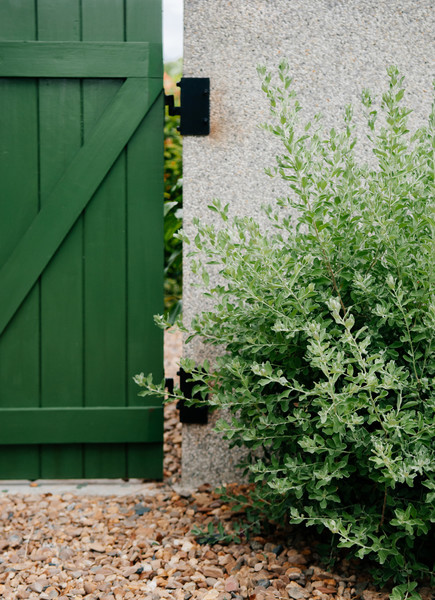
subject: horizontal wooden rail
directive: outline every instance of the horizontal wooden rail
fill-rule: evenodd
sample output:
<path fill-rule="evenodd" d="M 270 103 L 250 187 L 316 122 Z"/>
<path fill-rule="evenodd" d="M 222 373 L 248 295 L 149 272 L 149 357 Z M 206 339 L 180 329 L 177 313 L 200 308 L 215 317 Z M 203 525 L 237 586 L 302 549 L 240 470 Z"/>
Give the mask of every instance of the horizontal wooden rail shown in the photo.
<path fill-rule="evenodd" d="M 145 407 L 83 407 L 71 408 L 0 408 L 0 445 L 80 443 L 123 443 L 127 442 L 140 443 L 162 442 L 163 438 L 163 408 L 159 406 L 149 406 Z"/>
<path fill-rule="evenodd" d="M 1 41 L 0 46 L 0 77 L 91 78 L 162 77 L 162 44 L 142 42 L 85 42 Z"/>

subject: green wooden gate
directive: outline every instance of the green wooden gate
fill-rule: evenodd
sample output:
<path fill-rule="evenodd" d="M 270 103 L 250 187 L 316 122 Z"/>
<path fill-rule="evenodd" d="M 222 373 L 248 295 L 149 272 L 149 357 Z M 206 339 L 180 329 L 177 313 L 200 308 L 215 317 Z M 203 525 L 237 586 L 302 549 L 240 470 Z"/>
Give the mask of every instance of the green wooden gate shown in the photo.
<path fill-rule="evenodd" d="M 161 402 L 139 398 L 131 376 L 145 369 L 162 378 L 162 333 L 153 325 L 153 315 L 162 310 L 163 244 L 162 184 L 163 178 L 163 128 L 161 0 L 0 0 L 0 479 L 35 478 L 161 477 L 163 425 Z"/>

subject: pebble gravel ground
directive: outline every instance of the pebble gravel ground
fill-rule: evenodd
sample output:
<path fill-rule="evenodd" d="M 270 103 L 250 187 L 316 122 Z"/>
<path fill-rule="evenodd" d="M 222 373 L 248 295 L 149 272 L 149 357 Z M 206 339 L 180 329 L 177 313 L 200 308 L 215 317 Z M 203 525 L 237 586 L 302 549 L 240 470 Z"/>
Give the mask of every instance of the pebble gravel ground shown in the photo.
<path fill-rule="evenodd" d="M 176 407 L 176 403 L 170 403 L 165 405 L 164 412 L 165 417 L 164 422 L 164 476 L 165 482 L 171 485 L 179 483 L 181 478 L 181 454 L 182 426 L 179 420 L 179 415 Z M 169 378 L 173 378 L 175 383 L 179 385 L 179 378 L 177 374 L 178 368 L 178 362 L 182 352 L 182 334 L 178 331 L 165 331 L 165 344 L 164 361 L 165 377 Z"/>
<path fill-rule="evenodd" d="M 314 563 L 310 548 L 294 549 L 258 537 L 246 543 L 224 545 L 200 545 L 190 533 L 194 524 L 203 528 L 210 522 L 227 523 L 231 518 L 231 512 L 208 487 L 204 486 L 187 497 L 177 494 L 166 484 L 156 483 L 154 496 L 128 496 L 118 497 L 78 496 L 71 493 L 0 497 L 0 597 L 5 600 L 68 600 L 72 599 L 103 600 L 124 600 L 172 598 L 176 600 L 287 599 L 303 599 L 356 598 L 359 594 L 355 575 L 345 576 L 326 572 Z"/>
<path fill-rule="evenodd" d="M 297 541 L 291 544 L 288 539 L 255 537 L 240 543 L 219 544 L 201 543 L 190 532 L 195 525 L 204 531 L 209 523 L 231 526 L 232 512 L 207 484 L 191 492 L 173 489 L 179 478 L 181 432 L 175 408 L 171 406 L 167 409 L 165 431 L 165 482 L 151 484 L 147 494 L 96 496 L 70 493 L 4 494 L 0 495 L 0 599 L 5 600 L 157 600 L 164 597 L 179 600 L 270 600 L 274 599 L 313 600 L 378 600 L 387 595 L 375 593 L 352 561 L 342 560 L 335 572 L 327 572 L 319 563 L 315 545 Z"/>

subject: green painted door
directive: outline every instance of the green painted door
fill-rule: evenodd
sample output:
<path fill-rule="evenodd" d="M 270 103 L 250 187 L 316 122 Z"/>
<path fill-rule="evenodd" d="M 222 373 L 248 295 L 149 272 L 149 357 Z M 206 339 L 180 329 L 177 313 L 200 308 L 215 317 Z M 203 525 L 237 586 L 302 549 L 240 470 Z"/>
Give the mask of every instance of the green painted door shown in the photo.
<path fill-rule="evenodd" d="M 141 371 L 153 372 L 157 380 L 163 376 L 163 342 L 161 332 L 153 325 L 153 315 L 162 310 L 163 246 L 162 184 L 163 178 L 163 128 L 161 0 L 0 0 L 0 479 L 131 477 L 161 478 L 163 421 L 161 402 L 139 398 L 131 376 Z"/>

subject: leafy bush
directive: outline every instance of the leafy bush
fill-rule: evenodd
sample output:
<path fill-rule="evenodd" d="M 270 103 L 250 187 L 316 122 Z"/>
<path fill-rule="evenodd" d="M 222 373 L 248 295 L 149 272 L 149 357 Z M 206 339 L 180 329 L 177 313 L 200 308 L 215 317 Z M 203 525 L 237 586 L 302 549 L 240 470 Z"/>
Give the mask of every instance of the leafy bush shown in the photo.
<path fill-rule="evenodd" d="M 166 114 L 164 129 L 164 242 L 165 264 L 165 311 L 169 313 L 172 322 L 174 321 L 181 311 L 182 283 L 182 241 L 174 235 L 180 230 L 182 224 L 182 208 L 183 204 L 182 189 L 182 140 L 177 128 L 179 124 L 179 117 Z M 180 61 L 165 64 L 165 90 L 167 94 L 173 94 L 179 99 L 180 90 L 176 85 L 176 81 L 180 79 L 182 66 Z"/>
<path fill-rule="evenodd" d="M 218 427 L 231 442 L 252 449 L 244 466 L 256 484 L 252 499 L 272 521 L 312 524 L 332 531 L 341 547 L 351 548 L 357 557 L 370 557 L 382 565 L 378 574 L 383 582 L 398 583 L 393 597 L 416 596 L 414 580 L 433 573 L 433 551 L 435 483 L 434 435 L 435 431 L 435 292 L 434 109 L 427 125 L 411 134 L 406 127 L 410 110 L 403 106 L 403 79 L 396 68 L 388 68 L 389 88 L 382 96 L 379 115 L 368 90 L 362 93 L 375 165 L 360 164 L 354 152 L 355 138 L 352 108 L 346 107 L 343 127 L 325 132 L 319 116 L 302 128 L 299 121 L 300 108 L 285 64 L 280 65 L 277 83 L 265 69 L 260 69 L 263 90 L 269 98 L 273 122 L 265 127 L 282 141 L 284 149 L 270 173 L 282 177 L 290 186 L 290 197 L 278 200 L 278 208 L 265 208 L 271 226 L 265 234 L 251 217 L 229 220 L 228 208 L 215 201 L 210 208 L 221 216 L 225 228 L 198 223 L 193 252 L 201 256 L 193 266 L 208 280 L 205 263 L 218 264 L 222 281 L 207 291 L 216 300 L 214 308 L 195 317 L 192 334 L 227 350 L 212 367 L 206 362 L 200 368 L 190 360 L 182 361 L 204 394 L 211 391 L 209 404 L 232 411 L 231 423 L 220 421 Z M 142 375 L 135 377 L 145 395 L 160 389 Z"/>

